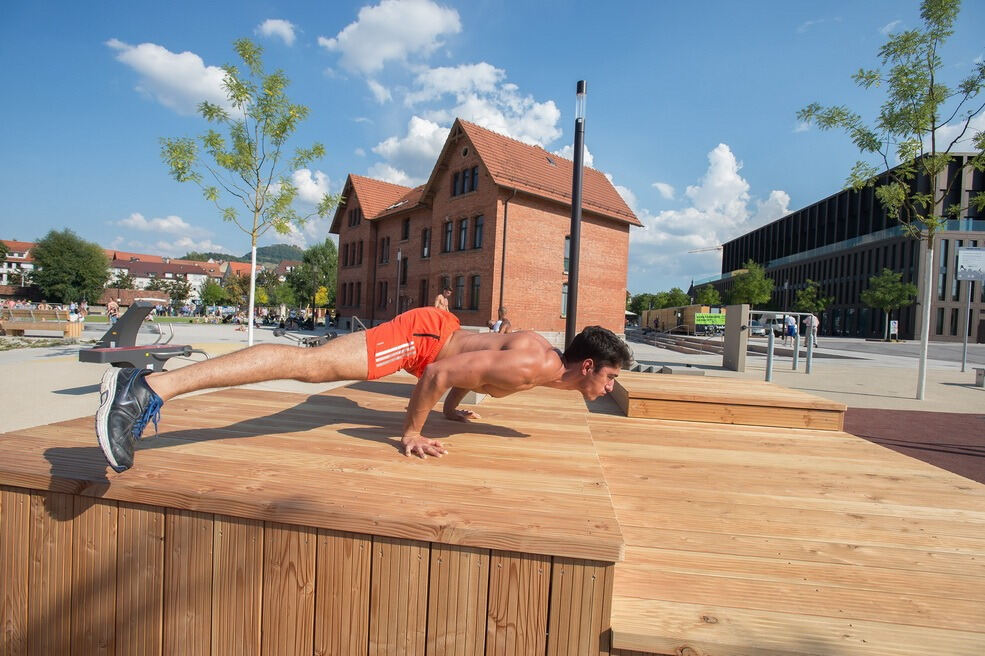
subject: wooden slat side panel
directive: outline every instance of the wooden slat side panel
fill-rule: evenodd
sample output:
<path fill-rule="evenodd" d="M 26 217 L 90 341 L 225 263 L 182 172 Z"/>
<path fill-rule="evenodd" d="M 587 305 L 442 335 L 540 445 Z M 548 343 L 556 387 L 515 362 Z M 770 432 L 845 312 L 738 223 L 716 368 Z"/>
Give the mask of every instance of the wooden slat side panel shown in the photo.
<path fill-rule="evenodd" d="M 338 656 L 350 654 L 364 655 L 368 652 L 369 636 L 369 616 L 372 540 L 370 536 L 336 531 L 318 530 L 316 574 L 315 627 L 314 652 L 316 656 Z"/>
<path fill-rule="evenodd" d="M 266 523 L 264 531 L 262 627 L 261 632 L 261 652 L 264 656 L 308 654 L 313 652 L 314 632 L 316 530 L 305 527 Z"/>
<path fill-rule="evenodd" d="M 116 502 L 76 496 L 74 500 L 73 543 L 72 647 L 73 654 L 115 654 L 116 605 L 117 517 L 118 511 Z"/>
<path fill-rule="evenodd" d="M 429 544 L 424 542 L 374 536 L 370 613 L 370 637 L 369 656 L 424 656 L 426 644 L 429 555 Z"/>
<path fill-rule="evenodd" d="M 611 563 L 556 557 L 553 562 L 548 650 L 548 656 L 562 656 L 573 655 L 598 656 L 609 652 L 609 604 L 613 567 Z"/>
<path fill-rule="evenodd" d="M 161 653 L 163 632 L 164 545 L 165 510 L 159 507 L 138 505 L 120 502 L 118 513 L 118 544 L 116 610 L 117 652 L 121 656 L 128 654 L 156 655 Z"/>
<path fill-rule="evenodd" d="M 551 579 L 551 559 L 547 556 L 509 552 L 493 551 L 490 559 L 489 596 L 487 620 L 486 656 L 542 656 L 546 651 L 549 595 Z"/>
<path fill-rule="evenodd" d="M 724 400 L 719 403 L 699 403 L 693 402 L 650 399 L 633 399 L 628 416 L 634 418 L 643 418 L 717 423 L 783 427 L 839 431 L 843 426 L 843 412 L 804 408 L 790 408 L 731 404 Z"/>
<path fill-rule="evenodd" d="M 2 588 L 0 592 L 0 653 L 19 656 L 28 654 L 28 605 L 30 518 L 31 501 L 30 494 L 24 489 L 0 486 L 0 573 Z"/>
<path fill-rule="evenodd" d="M 165 552 L 164 619 L 164 654 L 178 656 L 208 656 L 211 651 L 211 625 L 213 561 L 213 515 L 180 510 L 168 509 L 166 513 L 165 526 L 166 543 Z"/>
<path fill-rule="evenodd" d="M 213 534 L 212 627 L 212 654 L 258 655 L 260 650 L 262 578 L 263 568 L 263 525 L 261 521 L 242 519 L 216 515 L 214 521 Z"/>
<path fill-rule="evenodd" d="M 428 656 L 449 655 L 481 656 L 485 649 L 485 626 L 487 607 L 490 551 L 485 550 L 434 543 L 431 548 L 430 581 L 429 585 L 427 650 Z"/>
<path fill-rule="evenodd" d="M 30 620 L 29 653 L 33 656 L 44 656 L 71 653 L 72 563 L 72 546 L 74 501 L 71 495 L 35 492 L 31 496 L 31 536 L 29 615 Z M 5 574 L 9 570 L 4 562 L 2 570 Z M 0 653 L 9 653 L 1 648 Z"/>

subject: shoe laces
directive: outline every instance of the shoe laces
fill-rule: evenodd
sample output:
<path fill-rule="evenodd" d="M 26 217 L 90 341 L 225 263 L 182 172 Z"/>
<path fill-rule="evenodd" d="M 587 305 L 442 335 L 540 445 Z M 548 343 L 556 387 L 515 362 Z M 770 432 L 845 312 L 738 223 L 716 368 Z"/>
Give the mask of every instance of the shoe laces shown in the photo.
<path fill-rule="evenodd" d="M 139 440 L 148 421 L 153 421 L 155 429 L 155 437 L 158 433 L 158 424 L 160 417 L 160 412 L 163 402 L 158 395 L 152 393 L 148 405 L 134 424 L 133 433 L 135 439 Z"/>

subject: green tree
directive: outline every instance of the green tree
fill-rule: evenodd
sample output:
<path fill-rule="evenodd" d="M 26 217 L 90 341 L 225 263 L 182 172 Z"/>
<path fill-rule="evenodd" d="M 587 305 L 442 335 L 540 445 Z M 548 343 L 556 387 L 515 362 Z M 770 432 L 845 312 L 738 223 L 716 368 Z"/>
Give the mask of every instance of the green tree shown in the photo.
<path fill-rule="evenodd" d="M 293 289 L 298 300 L 317 306 L 315 296 L 319 287 L 325 287 L 329 294 L 327 305 L 334 305 L 335 301 L 334 296 L 338 256 L 337 249 L 333 241 L 327 238 L 324 242 L 310 248 L 304 253 L 301 264 L 288 274 L 287 280 Z"/>
<path fill-rule="evenodd" d="M 69 229 L 61 231 L 51 231 L 37 243 L 31 252 L 35 262 L 32 280 L 46 298 L 62 303 L 84 300 L 95 303 L 102 294 L 105 284 L 109 277 L 108 268 L 109 262 L 100 245 L 82 240 Z"/>
<path fill-rule="evenodd" d="M 644 311 L 652 309 L 659 309 L 660 306 L 657 303 L 656 295 L 649 293 L 641 293 L 632 296 L 628 309 L 641 317 Z"/>
<path fill-rule="evenodd" d="M 943 74 L 954 68 L 944 64 L 940 54 L 943 45 L 952 34 L 960 7 L 960 0 L 922 0 L 921 13 L 922 27 L 891 35 L 879 51 L 882 68 L 859 71 L 852 77 L 861 88 L 883 87 L 887 93 L 875 122 L 868 126 L 859 114 L 843 105 L 826 107 L 814 102 L 797 113 L 800 120 L 818 125 L 822 130 L 837 129 L 846 131 L 863 156 L 879 161 L 880 168 L 860 160 L 849 175 L 849 184 L 857 189 L 874 185 L 876 195 L 888 215 L 900 221 L 907 236 L 926 241 L 921 326 L 921 350 L 916 398 L 924 399 L 933 279 L 932 265 L 935 236 L 948 218 L 962 217 L 968 208 L 948 200 L 963 195 L 952 191 L 961 189 L 962 167 L 948 168 L 953 160 L 951 153 L 962 139 L 970 138 L 975 153 L 968 164 L 978 171 L 985 171 L 985 133 L 972 129 L 972 119 L 985 109 L 978 97 L 985 86 L 985 62 L 977 61 L 971 75 L 952 86 L 942 83 Z M 938 130 L 949 124 L 957 128 L 957 137 L 939 142 Z M 968 201 L 980 210 L 985 209 L 985 191 L 972 196 Z M 893 161 L 901 162 L 892 169 Z"/>
<path fill-rule="evenodd" d="M 302 216 L 292 206 L 299 192 L 290 179 L 291 173 L 324 156 L 325 148 L 317 142 L 308 148 L 298 147 L 290 157 L 286 151 L 288 141 L 309 113 L 307 106 L 291 103 L 284 92 L 290 81 L 282 71 L 265 74 L 262 59 L 262 48 L 248 39 L 238 39 L 233 47 L 247 69 L 243 73 L 234 65 L 225 65 L 223 83 L 231 109 L 207 102 L 199 104 L 199 111 L 206 120 L 228 131 L 228 139 L 213 128 L 200 137 L 201 145 L 208 157 L 207 163 L 200 160 L 197 141 L 190 138 L 162 139 L 162 156 L 172 176 L 179 182 L 192 182 L 202 187 L 205 198 L 217 206 L 224 220 L 233 222 L 251 238 L 251 272 L 249 290 L 248 317 L 254 314 L 257 240 L 271 228 L 281 234 L 289 233 L 292 226 L 299 226 L 314 215 L 325 216 L 337 203 L 338 197 L 325 194 L 313 212 Z M 253 323 L 249 322 L 248 344 L 253 345 Z M 200 169 L 206 170 L 210 178 L 207 184 Z M 219 202 L 224 195 L 230 205 Z"/>
<path fill-rule="evenodd" d="M 328 290 L 325 286 L 320 286 L 316 292 L 314 298 L 314 307 L 324 307 L 328 306 L 329 294 Z"/>
<path fill-rule="evenodd" d="M 135 278 L 125 271 L 118 271 L 115 276 L 107 285 L 107 287 L 117 289 L 136 289 L 136 282 Z"/>
<path fill-rule="evenodd" d="M 173 304 L 177 306 L 181 305 L 191 296 L 192 286 L 187 280 L 177 279 L 167 281 L 164 291 L 166 291 Z"/>
<path fill-rule="evenodd" d="M 774 282 L 765 276 L 764 269 L 751 259 L 744 264 L 745 272 L 735 277 L 730 296 L 730 304 L 748 304 L 752 307 L 769 302 L 772 296 Z"/>
<path fill-rule="evenodd" d="M 152 278 L 148 284 L 144 288 L 145 290 L 150 291 L 157 291 L 166 292 L 168 285 L 168 281 L 162 278 Z"/>
<path fill-rule="evenodd" d="M 691 305 L 691 300 L 687 293 L 678 287 L 673 287 L 667 294 L 666 305 L 663 307 L 679 307 Z"/>
<path fill-rule="evenodd" d="M 695 295 L 695 302 L 700 305 L 713 306 L 721 305 L 721 296 L 717 289 L 710 285 L 705 285 L 698 288 Z"/>
<path fill-rule="evenodd" d="M 238 274 L 231 274 L 225 278 L 223 285 L 227 301 L 241 306 L 245 304 L 253 291 L 251 284 L 252 281 L 250 276 Z"/>
<path fill-rule="evenodd" d="M 794 309 L 801 312 L 809 312 L 813 313 L 822 312 L 832 303 L 833 297 L 822 295 L 819 283 L 811 279 L 807 279 L 805 288 L 797 291 L 794 304 Z"/>
<path fill-rule="evenodd" d="M 269 301 L 271 305 L 283 305 L 287 307 L 297 307 L 298 303 L 297 297 L 293 287 L 289 282 L 283 282 L 270 290 L 270 297 Z"/>
<path fill-rule="evenodd" d="M 213 280 L 208 280 L 200 286 L 199 295 L 202 302 L 206 306 L 223 304 L 226 300 L 226 293 L 222 286 Z"/>
<path fill-rule="evenodd" d="M 5 263 L 8 252 L 9 252 L 6 244 L 0 241 L 0 263 Z"/>
<path fill-rule="evenodd" d="M 869 279 L 869 287 L 860 293 L 860 298 L 864 304 L 872 308 L 879 309 L 885 313 L 885 325 L 884 340 L 889 341 L 889 322 L 892 311 L 908 306 L 913 303 L 918 293 L 917 287 L 911 283 L 902 283 L 902 273 L 893 272 L 890 268 L 884 268 L 881 273 Z"/>

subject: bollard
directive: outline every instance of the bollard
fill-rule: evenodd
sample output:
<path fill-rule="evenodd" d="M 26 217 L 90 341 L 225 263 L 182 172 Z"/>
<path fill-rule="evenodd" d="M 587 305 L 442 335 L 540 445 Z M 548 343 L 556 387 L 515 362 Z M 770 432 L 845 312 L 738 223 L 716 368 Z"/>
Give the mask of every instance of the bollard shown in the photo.
<path fill-rule="evenodd" d="M 794 328 L 793 343 L 792 370 L 795 371 L 798 369 L 799 363 L 799 329 L 796 327 Z"/>
<path fill-rule="evenodd" d="M 814 342 L 814 337 L 812 327 L 809 327 L 806 336 L 806 342 L 807 346 L 806 353 L 806 374 L 812 374 L 812 365 Z"/>
<path fill-rule="evenodd" d="M 768 345 L 765 382 L 772 382 L 773 363 L 775 336 L 771 326 L 768 331 Z"/>

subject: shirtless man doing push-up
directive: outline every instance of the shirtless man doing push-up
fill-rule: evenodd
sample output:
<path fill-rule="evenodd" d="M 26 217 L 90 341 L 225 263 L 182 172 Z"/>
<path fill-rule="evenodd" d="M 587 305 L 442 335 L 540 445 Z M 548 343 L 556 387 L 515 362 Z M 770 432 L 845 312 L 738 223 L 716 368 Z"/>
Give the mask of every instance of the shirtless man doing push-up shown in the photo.
<path fill-rule="evenodd" d="M 420 435 L 429 411 L 447 390 L 443 413 L 447 419 L 466 421 L 479 418 L 475 412 L 456 408 L 469 390 L 500 397 L 539 386 L 579 391 L 589 401 L 610 392 L 621 367 L 632 360 L 627 345 L 609 330 L 598 326 L 585 328 L 562 354 L 536 332 L 496 333 L 474 333 L 462 330 L 455 315 L 432 307 L 414 309 L 369 330 L 345 335 L 314 348 L 267 344 L 257 345 L 211 360 L 166 372 L 152 373 L 147 370 L 110 368 L 103 376 L 96 427 L 99 443 L 111 467 L 119 473 L 133 466 L 134 445 L 149 421 L 157 422 L 162 404 L 177 395 L 204 389 L 283 379 L 318 383 L 349 380 L 374 380 L 403 369 L 418 377 L 407 411 L 402 440 L 405 455 L 443 456 L 447 452 L 440 442 Z"/>

